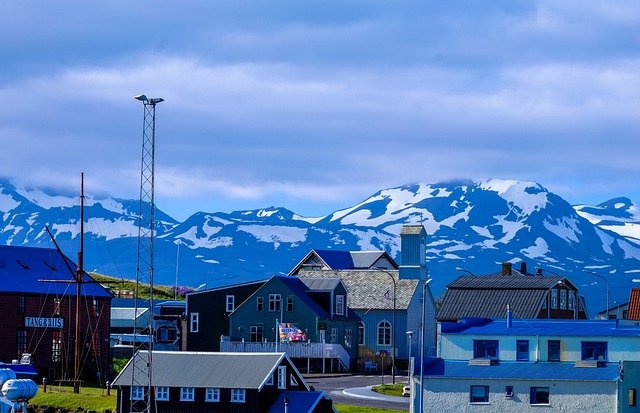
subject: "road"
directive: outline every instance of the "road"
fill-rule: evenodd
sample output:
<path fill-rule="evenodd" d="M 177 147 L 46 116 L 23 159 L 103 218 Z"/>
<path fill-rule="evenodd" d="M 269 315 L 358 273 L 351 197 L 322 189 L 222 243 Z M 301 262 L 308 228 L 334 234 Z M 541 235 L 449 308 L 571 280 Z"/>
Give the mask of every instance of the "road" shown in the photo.
<path fill-rule="evenodd" d="M 357 392 L 367 394 L 367 397 L 358 397 L 343 393 L 343 389 L 360 388 L 368 386 L 381 384 L 381 377 L 373 375 L 356 375 L 352 376 L 324 377 L 314 376 L 316 377 L 307 377 L 306 382 L 314 387 L 318 391 L 322 391 L 329 395 L 335 404 L 344 404 L 409 411 L 409 397 L 377 397 L 375 393 Z M 385 376 L 385 384 L 391 384 L 391 376 Z M 406 382 L 406 378 L 402 378 L 396 377 L 396 382 Z"/>

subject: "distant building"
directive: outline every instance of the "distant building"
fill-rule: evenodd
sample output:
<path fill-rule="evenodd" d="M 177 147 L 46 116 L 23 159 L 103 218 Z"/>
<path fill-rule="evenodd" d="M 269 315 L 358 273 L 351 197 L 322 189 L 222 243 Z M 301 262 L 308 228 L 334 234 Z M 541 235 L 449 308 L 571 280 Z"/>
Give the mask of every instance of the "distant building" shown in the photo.
<path fill-rule="evenodd" d="M 586 307 L 578 289 L 565 277 L 558 275 L 546 276 L 541 273 L 531 274 L 526 271 L 526 265 L 521 265 L 520 271 L 513 269 L 511 262 L 502 263 L 502 271 L 484 276 L 469 275 L 461 276 L 448 285 L 437 314 L 437 322 L 456 321 L 471 317 L 488 318 L 506 318 L 507 306 L 511 310 L 514 318 L 538 319 L 588 319 Z"/>
<path fill-rule="evenodd" d="M 605 321 L 594 320 L 522 319 L 508 317 L 503 319 L 472 319 L 441 323 L 440 358 L 428 360 L 414 371 L 412 395 L 413 410 L 417 411 L 422 393 L 425 412 L 441 413 L 467 411 L 537 412 L 541 408 L 550 412 L 636 412 L 637 396 L 640 380 L 640 328 L 636 326 L 620 325 L 617 320 Z M 419 380 L 420 367 L 425 378 L 421 389 Z"/>
<path fill-rule="evenodd" d="M 330 250 L 317 250 L 313 249 L 289 272 L 289 276 L 298 275 L 299 271 L 308 270 L 362 270 L 379 268 L 392 269 L 396 269 L 399 267 L 389 254 L 384 251 L 352 251 Z"/>
<path fill-rule="evenodd" d="M 77 271 L 77 265 L 54 249 L 8 246 L 0 246 L 0 311 L 3 315 L 3 321 L 0 325 L 0 360 L 7 362 L 28 355 L 39 376 L 48 378 L 50 383 L 62 379 L 72 379 L 74 375 L 74 348 L 77 290 L 73 272 Z M 110 304 L 112 297 L 108 291 L 86 274 L 82 276 L 79 323 L 83 380 L 96 380 L 99 374 L 105 378 L 110 363 L 109 344 Z"/>
<path fill-rule="evenodd" d="M 335 413 L 332 402 L 324 393 L 312 391 L 291 361 L 284 353 L 224 353 L 155 351 L 153 355 L 152 375 L 154 382 L 153 407 L 151 411 L 159 413 L 202 412 L 269 413 L 281 412 L 312 413 Z M 113 386 L 119 389 L 117 399 L 119 412 L 130 412 L 132 399 L 144 400 L 149 383 L 139 383 L 132 387 L 133 366 L 131 360 L 114 381 Z M 140 377 L 148 377 L 146 363 L 136 363 L 137 368 L 141 365 Z M 146 361 L 143 351 L 136 356 Z"/>

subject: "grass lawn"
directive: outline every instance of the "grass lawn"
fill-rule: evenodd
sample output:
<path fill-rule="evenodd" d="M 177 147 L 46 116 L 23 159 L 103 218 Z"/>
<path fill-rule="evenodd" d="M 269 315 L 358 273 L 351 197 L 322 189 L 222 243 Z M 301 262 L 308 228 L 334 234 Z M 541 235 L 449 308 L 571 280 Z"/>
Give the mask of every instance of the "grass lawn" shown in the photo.
<path fill-rule="evenodd" d="M 42 390 L 42 386 L 39 386 L 39 393 L 28 403 L 32 406 L 49 407 L 66 409 L 70 411 L 77 411 L 79 406 L 85 411 L 94 411 L 100 413 L 109 412 L 107 411 L 115 412 L 116 404 L 116 390 L 112 388 L 110 396 L 106 396 L 106 390 L 93 387 L 82 387 L 79 394 L 73 394 L 73 387 L 67 386 L 56 386 L 48 385 L 46 394 Z M 336 404 L 335 406 L 339 413 L 407 413 L 401 410 L 373 408 L 369 407 L 355 406 L 343 404 Z"/>
<path fill-rule="evenodd" d="M 403 382 L 393 384 L 386 384 L 372 387 L 373 391 L 378 393 L 393 396 L 402 396 L 402 390 L 405 383 Z"/>
<path fill-rule="evenodd" d="M 34 398 L 30 400 L 29 405 L 45 407 L 62 408 L 73 411 L 80 407 L 86 411 L 95 411 L 99 413 L 103 413 L 107 411 L 115 412 L 116 404 L 116 391 L 112 389 L 110 396 L 106 396 L 106 390 L 93 387 L 82 387 L 79 394 L 73 394 L 73 387 L 67 386 L 63 386 L 48 385 L 46 394 L 40 385 L 38 393 Z"/>

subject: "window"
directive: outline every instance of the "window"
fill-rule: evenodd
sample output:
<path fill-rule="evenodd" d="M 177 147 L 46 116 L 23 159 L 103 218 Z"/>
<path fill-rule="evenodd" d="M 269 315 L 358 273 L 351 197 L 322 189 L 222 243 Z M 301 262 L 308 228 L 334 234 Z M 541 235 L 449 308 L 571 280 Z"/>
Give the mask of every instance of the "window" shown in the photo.
<path fill-rule="evenodd" d="M 294 297 L 292 296 L 287 296 L 286 305 L 286 311 L 289 312 L 293 312 L 294 310 Z"/>
<path fill-rule="evenodd" d="M 551 308 L 553 309 L 557 309 L 558 307 L 558 290 L 554 289 L 550 292 L 552 293 L 551 304 Z"/>
<path fill-rule="evenodd" d="M 60 315 L 61 299 L 57 298 L 54 298 L 54 315 Z"/>
<path fill-rule="evenodd" d="M 391 324 L 387 321 L 381 321 L 378 325 L 378 345 L 391 345 Z"/>
<path fill-rule="evenodd" d="M 576 300 L 575 291 L 571 290 L 569 291 L 568 308 L 570 310 L 575 310 L 575 302 Z"/>
<path fill-rule="evenodd" d="M 156 400 L 161 401 L 168 401 L 169 399 L 169 387 L 156 387 L 155 392 L 156 390 Z"/>
<path fill-rule="evenodd" d="M 195 333 L 197 333 L 199 328 L 199 313 L 191 313 L 190 322 L 190 332 Z"/>
<path fill-rule="evenodd" d="M 272 386 L 274 383 L 273 375 L 271 374 L 265 383 L 267 385 Z"/>
<path fill-rule="evenodd" d="M 337 343 L 338 330 L 335 327 L 331 329 L 331 343 Z"/>
<path fill-rule="evenodd" d="M 100 316 L 100 308 L 98 300 L 95 300 L 94 298 L 93 302 L 92 313 L 93 311 L 93 316 L 97 318 Z"/>
<path fill-rule="evenodd" d="M 281 294 L 269 294 L 269 311 L 271 312 L 275 312 L 280 311 Z"/>
<path fill-rule="evenodd" d="M 180 400 L 183 401 L 194 401 L 194 388 L 192 387 L 185 387 L 181 388 L 180 396 Z"/>
<path fill-rule="evenodd" d="M 516 347 L 516 360 L 519 361 L 529 361 L 529 341 L 527 340 L 517 340 Z"/>
<path fill-rule="evenodd" d="M 489 403 L 489 386 L 476 386 L 472 385 L 470 388 L 470 403 Z"/>
<path fill-rule="evenodd" d="M 505 389 L 505 397 L 510 398 L 512 398 L 514 395 L 514 391 L 513 386 L 506 386 Z"/>
<path fill-rule="evenodd" d="M 279 366 L 278 369 L 278 389 L 286 389 L 286 366 Z"/>
<path fill-rule="evenodd" d="M 263 311 L 264 309 L 264 297 L 260 296 L 259 295 L 256 299 L 256 310 L 259 311 Z"/>
<path fill-rule="evenodd" d="M 549 404 L 549 387 L 530 387 L 530 404 L 534 405 L 535 404 Z"/>
<path fill-rule="evenodd" d="M 241 389 L 233 388 L 231 394 L 231 402 L 240 403 L 244 403 L 245 401 L 245 389 Z"/>
<path fill-rule="evenodd" d="M 564 310 L 568 309 L 567 308 L 567 291 L 565 290 L 561 290 L 560 293 L 560 308 Z"/>
<path fill-rule="evenodd" d="M 351 348 L 352 340 L 352 329 L 345 329 L 345 331 L 344 344 L 346 348 Z"/>
<path fill-rule="evenodd" d="M 52 334 L 52 362 L 57 362 L 61 361 L 62 347 L 62 332 L 60 331 L 53 331 Z"/>
<path fill-rule="evenodd" d="M 629 389 L 628 393 L 629 401 L 629 406 L 636 406 L 637 402 L 637 389 Z"/>
<path fill-rule="evenodd" d="M 499 344 L 498 340 L 474 340 L 474 358 L 485 358 L 498 359 L 498 348 Z"/>
<path fill-rule="evenodd" d="M 23 353 L 27 353 L 27 331 L 24 329 L 18 329 L 17 332 L 17 356 L 20 357 Z"/>
<path fill-rule="evenodd" d="M 253 342 L 262 342 L 263 340 L 263 326 L 250 326 L 250 341 Z"/>
<path fill-rule="evenodd" d="M 17 312 L 18 310 L 18 314 L 25 314 L 26 308 L 26 297 L 24 296 L 19 296 L 17 297 L 18 301 L 18 307 Z"/>
<path fill-rule="evenodd" d="M 607 342 L 582 342 L 582 360 L 596 360 L 607 361 Z"/>
<path fill-rule="evenodd" d="M 299 384 L 297 380 L 296 379 L 292 373 L 290 376 L 290 385 L 293 386 L 298 386 Z"/>
<path fill-rule="evenodd" d="M 344 301 L 344 295 L 337 295 L 336 297 L 335 310 L 335 314 L 339 315 L 343 315 L 345 314 Z"/>
<path fill-rule="evenodd" d="M 205 402 L 219 402 L 220 400 L 220 389 L 218 388 L 208 388 L 206 389 L 205 398 Z"/>
<path fill-rule="evenodd" d="M 144 387 L 142 386 L 132 386 L 131 389 L 131 400 L 143 400 L 144 398 Z"/>
<path fill-rule="evenodd" d="M 92 356 L 97 357 L 101 354 L 101 336 L 99 332 L 94 332 L 92 336 L 91 347 L 91 352 Z"/>
<path fill-rule="evenodd" d="M 549 340 L 548 343 L 548 361 L 560 361 L 561 359 L 561 346 L 560 341 L 556 340 Z"/>
<path fill-rule="evenodd" d="M 359 322 L 358 325 L 358 345 L 360 345 L 361 346 L 365 344 L 365 326 L 363 322 Z"/>
<path fill-rule="evenodd" d="M 226 312 L 233 312 L 235 308 L 235 304 L 234 306 L 235 300 L 235 296 L 233 295 L 227 295 L 226 298 Z"/>

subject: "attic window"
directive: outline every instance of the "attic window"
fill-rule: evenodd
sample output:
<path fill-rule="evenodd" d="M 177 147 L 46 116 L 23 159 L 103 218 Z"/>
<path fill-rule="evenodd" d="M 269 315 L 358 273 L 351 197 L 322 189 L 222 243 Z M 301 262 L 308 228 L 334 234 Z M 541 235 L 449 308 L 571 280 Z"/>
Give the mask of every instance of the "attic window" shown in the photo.
<path fill-rule="evenodd" d="M 20 260 L 16 260 L 16 262 L 22 266 L 24 270 L 30 270 L 29 266 Z"/>
<path fill-rule="evenodd" d="M 53 271 L 57 271 L 57 268 L 53 266 L 53 265 L 46 261 L 44 261 L 44 264 Z"/>

